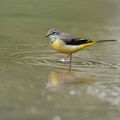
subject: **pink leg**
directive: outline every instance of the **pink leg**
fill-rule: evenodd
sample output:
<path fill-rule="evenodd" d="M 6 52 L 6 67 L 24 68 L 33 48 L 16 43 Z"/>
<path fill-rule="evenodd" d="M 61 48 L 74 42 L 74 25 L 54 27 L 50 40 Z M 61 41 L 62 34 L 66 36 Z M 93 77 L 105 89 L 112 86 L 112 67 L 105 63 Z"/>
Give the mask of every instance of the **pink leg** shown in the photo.
<path fill-rule="evenodd" d="M 70 68 L 71 67 L 72 59 L 72 54 L 69 55 L 70 59 L 70 63 L 69 61 L 70 64 Z"/>
<path fill-rule="evenodd" d="M 62 59 L 60 60 L 64 63 L 68 63 L 68 61 L 71 65 L 72 55 L 71 53 L 70 55 L 69 55 Z M 68 60 L 68 58 L 69 58 L 69 59 Z"/>

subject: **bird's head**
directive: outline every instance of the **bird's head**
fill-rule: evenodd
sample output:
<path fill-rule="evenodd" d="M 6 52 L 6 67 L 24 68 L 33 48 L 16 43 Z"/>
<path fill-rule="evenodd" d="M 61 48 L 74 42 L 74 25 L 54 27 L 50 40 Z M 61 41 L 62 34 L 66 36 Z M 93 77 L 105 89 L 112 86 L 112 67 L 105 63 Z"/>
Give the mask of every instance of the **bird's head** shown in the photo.
<path fill-rule="evenodd" d="M 51 28 L 45 36 L 46 37 L 53 36 L 57 36 L 61 34 L 62 33 L 58 30 L 53 28 L 52 29 Z"/>

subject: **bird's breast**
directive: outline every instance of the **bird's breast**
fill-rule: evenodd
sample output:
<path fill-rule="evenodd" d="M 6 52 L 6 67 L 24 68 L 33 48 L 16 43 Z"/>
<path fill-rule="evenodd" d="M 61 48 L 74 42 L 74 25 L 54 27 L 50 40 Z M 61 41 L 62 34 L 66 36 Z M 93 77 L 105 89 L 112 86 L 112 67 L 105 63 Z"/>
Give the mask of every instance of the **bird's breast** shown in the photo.
<path fill-rule="evenodd" d="M 62 41 L 57 39 L 53 42 L 50 42 L 50 43 L 53 48 L 54 49 L 59 52 L 65 53 L 66 52 L 65 47 L 65 43 Z"/>
<path fill-rule="evenodd" d="M 51 45 L 53 48 L 54 49 L 59 52 L 67 54 L 71 54 L 72 53 L 80 50 L 80 46 L 77 46 L 67 45 L 63 42 L 65 41 L 59 40 L 58 39 L 56 40 L 52 43 L 51 41 Z"/>

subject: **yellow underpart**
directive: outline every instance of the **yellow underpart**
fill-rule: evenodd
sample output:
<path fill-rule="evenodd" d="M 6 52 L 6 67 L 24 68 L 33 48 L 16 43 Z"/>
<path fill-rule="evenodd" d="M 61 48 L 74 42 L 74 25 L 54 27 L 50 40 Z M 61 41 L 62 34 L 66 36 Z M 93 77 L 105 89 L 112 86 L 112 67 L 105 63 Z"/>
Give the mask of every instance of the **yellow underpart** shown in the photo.
<path fill-rule="evenodd" d="M 88 46 L 92 45 L 96 43 L 96 41 L 94 41 L 90 43 L 83 44 L 79 45 L 67 45 L 61 40 L 57 40 L 59 39 L 56 40 L 52 43 L 51 41 L 51 45 L 53 48 L 54 49 L 59 52 L 67 54 L 71 54 L 75 52 L 79 51 L 84 48 Z"/>

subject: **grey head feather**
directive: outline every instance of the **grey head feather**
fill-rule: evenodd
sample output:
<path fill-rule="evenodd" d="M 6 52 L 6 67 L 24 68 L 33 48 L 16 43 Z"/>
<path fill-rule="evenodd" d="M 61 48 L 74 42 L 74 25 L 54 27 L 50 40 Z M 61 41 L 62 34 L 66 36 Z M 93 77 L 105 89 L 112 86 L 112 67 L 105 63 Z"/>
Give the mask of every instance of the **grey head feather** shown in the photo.
<path fill-rule="evenodd" d="M 54 28 L 50 29 L 45 37 L 50 37 L 51 41 L 52 42 L 53 42 L 57 39 L 58 39 L 61 33 L 60 31 Z"/>
<path fill-rule="evenodd" d="M 53 35 L 60 35 L 62 33 L 60 31 L 54 28 L 53 28 L 51 29 L 50 29 L 45 37 L 47 37 Z"/>

